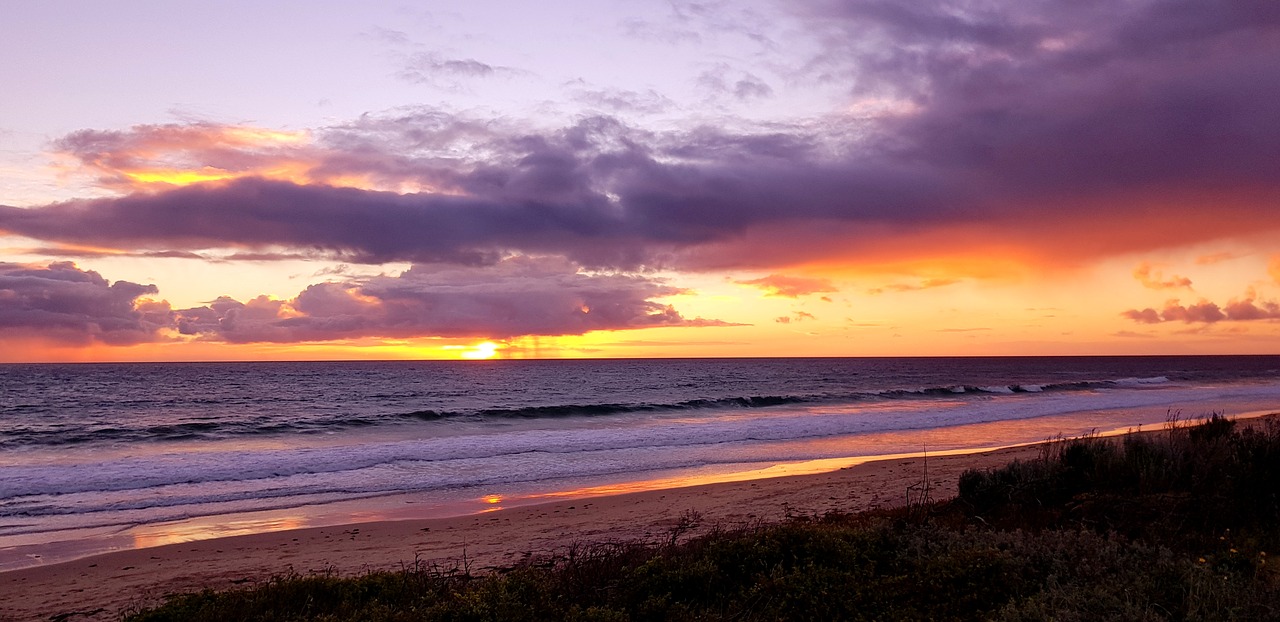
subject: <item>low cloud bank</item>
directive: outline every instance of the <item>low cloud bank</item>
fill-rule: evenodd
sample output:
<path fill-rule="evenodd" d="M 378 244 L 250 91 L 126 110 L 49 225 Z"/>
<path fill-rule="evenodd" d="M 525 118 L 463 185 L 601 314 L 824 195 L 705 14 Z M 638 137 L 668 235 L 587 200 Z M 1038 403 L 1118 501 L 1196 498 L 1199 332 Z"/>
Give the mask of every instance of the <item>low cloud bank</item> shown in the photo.
<path fill-rule="evenodd" d="M 511 257 L 484 268 L 418 264 L 400 275 L 357 278 L 314 284 L 289 301 L 260 296 L 243 302 L 223 296 L 204 306 L 175 310 L 166 302 L 148 298 L 159 293 L 155 286 L 121 281 L 111 283 L 95 272 L 82 270 L 67 261 L 37 267 L 0 262 L 0 334 L 8 332 L 25 337 L 40 337 L 61 343 L 126 345 L 176 339 L 175 334 L 204 340 L 237 343 L 268 342 L 289 343 L 361 338 L 469 337 L 502 338 L 529 335 L 579 335 L 596 330 L 624 330 L 674 326 L 728 326 L 724 321 L 684 317 L 673 307 L 652 300 L 684 291 L 660 280 L 631 275 L 584 273 L 562 259 Z"/>

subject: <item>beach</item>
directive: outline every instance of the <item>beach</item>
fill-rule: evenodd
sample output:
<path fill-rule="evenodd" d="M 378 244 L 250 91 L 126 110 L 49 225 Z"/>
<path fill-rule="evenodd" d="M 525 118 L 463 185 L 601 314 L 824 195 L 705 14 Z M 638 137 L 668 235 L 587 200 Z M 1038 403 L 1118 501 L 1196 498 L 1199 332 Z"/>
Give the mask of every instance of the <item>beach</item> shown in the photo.
<path fill-rule="evenodd" d="M 249 585 L 287 574 L 331 573 L 342 576 L 423 564 L 481 572 L 602 542 L 657 542 L 786 518 L 892 507 L 919 499 L 926 480 L 931 500 L 953 497 L 961 473 L 1036 455 L 1043 439 L 1161 429 L 1170 420 L 1218 414 L 1241 419 L 1274 412 L 1280 397 L 1277 357 L 1021 358 L 973 359 L 811 359 L 507 362 L 481 366 L 439 363 L 302 363 L 4 367 L 10 388 L 0 442 L 0 619 L 115 619 L 120 612 L 161 602 L 169 594 Z"/>
<path fill-rule="evenodd" d="M 573 497 L 446 518 L 365 522 L 218 538 L 126 550 L 0 573 L 0 593 L 6 594 L 0 620 L 108 620 L 135 608 L 157 604 L 170 594 L 247 586 L 281 575 L 325 573 L 342 576 L 409 567 L 418 564 L 477 573 L 510 566 L 530 558 L 546 559 L 567 554 L 576 547 L 623 542 L 659 543 L 698 535 L 715 528 L 729 529 L 779 521 L 791 517 L 898 507 L 921 500 L 921 484 L 927 481 L 931 501 L 956 497 L 959 477 L 965 470 L 997 468 L 1014 460 L 1029 460 L 1041 455 L 1042 442 L 984 452 L 887 458 L 826 472 L 668 488 L 628 493 Z M 1280 413 L 1237 419 L 1239 426 L 1260 426 L 1275 422 Z M 1162 434 L 1164 429 L 1151 429 L 1137 434 Z"/>
<path fill-rule="evenodd" d="M 697 523 L 682 538 L 716 526 L 729 528 L 779 520 L 791 515 L 818 515 L 833 511 L 849 512 L 904 505 L 910 488 L 924 480 L 926 464 L 932 499 L 954 497 L 959 475 L 968 468 L 988 468 L 1039 455 L 1037 445 L 963 455 L 902 458 L 870 462 L 832 472 L 569 499 L 450 518 L 372 522 L 237 536 L 121 551 L 61 563 L 0 573 L 0 593 L 6 594 L 2 615 L 15 620 L 41 619 L 112 620 L 122 609 L 155 604 L 171 593 L 250 585 L 279 574 L 329 572 L 341 575 L 400 568 L 416 562 L 478 571 L 515 564 L 528 556 L 563 555 L 571 546 L 624 541 L 666 541 L 681 521 Z"/>

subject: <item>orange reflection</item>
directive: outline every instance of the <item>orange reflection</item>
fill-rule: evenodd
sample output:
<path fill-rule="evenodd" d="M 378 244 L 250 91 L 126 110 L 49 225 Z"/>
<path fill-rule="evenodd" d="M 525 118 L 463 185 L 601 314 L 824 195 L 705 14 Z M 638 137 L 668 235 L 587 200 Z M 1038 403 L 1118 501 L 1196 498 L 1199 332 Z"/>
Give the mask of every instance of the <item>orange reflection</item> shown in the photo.
<path fill-rule="evenodd" d="M 186 542 L 242 535 L 290 530 L 309 526 L 303 516 L 288 515 L 261 519 L 221 520 L 217 516 L 177 523 L 150 525 L 139 529 L 133 536 L 135 548 L 144 548 Z"/>

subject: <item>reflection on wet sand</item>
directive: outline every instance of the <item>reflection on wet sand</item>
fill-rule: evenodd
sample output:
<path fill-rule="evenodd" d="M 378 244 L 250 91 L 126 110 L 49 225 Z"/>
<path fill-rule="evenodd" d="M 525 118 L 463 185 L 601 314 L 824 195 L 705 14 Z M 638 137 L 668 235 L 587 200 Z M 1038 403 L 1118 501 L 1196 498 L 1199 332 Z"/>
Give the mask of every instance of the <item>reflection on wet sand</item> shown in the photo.
<path fill-rule="evenodd" d="M 132 534 L 133 540 L 133 548 L 145 548 L 178 543 L 240 535 L 281 531 L 312 526 L 304 515 L 281 515 L 275 516 L 228 520 L 227 516 L 215 516 L 190 519 L 181 522 L 156 524 L 138 527 Z"/>

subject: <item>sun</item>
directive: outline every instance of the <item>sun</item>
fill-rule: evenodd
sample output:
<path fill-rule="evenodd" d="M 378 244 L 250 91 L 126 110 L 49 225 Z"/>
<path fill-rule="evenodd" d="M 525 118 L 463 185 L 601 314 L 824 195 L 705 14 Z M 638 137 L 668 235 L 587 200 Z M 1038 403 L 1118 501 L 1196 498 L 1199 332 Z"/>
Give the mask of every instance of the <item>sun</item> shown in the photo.
<path fill-rule="evenodd" d="M 490 359 L 496 356 L 499 346 L 492 342 L 486 341 L 475 345 L 463 347 L 460 355 L 462 359 L 477 360 Z"/>

